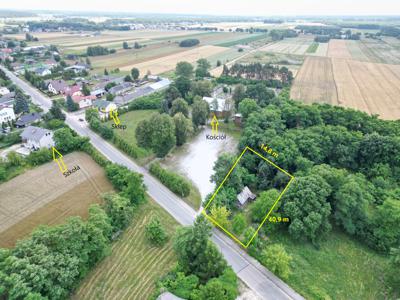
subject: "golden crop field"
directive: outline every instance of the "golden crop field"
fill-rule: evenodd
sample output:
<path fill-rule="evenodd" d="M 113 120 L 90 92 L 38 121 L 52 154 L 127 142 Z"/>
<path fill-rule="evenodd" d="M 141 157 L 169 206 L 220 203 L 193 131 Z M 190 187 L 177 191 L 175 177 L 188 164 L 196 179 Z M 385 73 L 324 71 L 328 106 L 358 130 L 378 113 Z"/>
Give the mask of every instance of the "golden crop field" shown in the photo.
<path fill-rule="evenodd" d="M 174 69 L 177 63 L 181 61 L 186 61 L 190 63 L 195 63 L 198 59 L 203 58 L 217 54 L 228 50 L 228 48 L 216 46 L 207 45 L 205 46 L 197 47 L 186 51 L 170 55 L 165 56 L 151 60 L 140 63 L 125 66 L 120 69 L 123 71 L 129 71 L 134 67 L 138 68 L 141 74 L 145 74 L 149 72 L 152 74 L 160 74 Z"/>
<path fill-rule="evenodd" d="M 377 114 L 384 119 L 400 119 L 400 65 L 392 65 L 358 61 L 350 59 L 333 58 L 307 57 L 304 64 L 297 75 L 291 93 L 291 97 L 297 100 L 301 100 L 307 103 L 328 103 L 361 110 L 371 114 Z M 336 48 L 335 53 L 345 53 Z M 335 43 L 335 47 L 339 44 Z"/>
<path fill-rule="evenodd" d="M 79 216 L 86 217 L 90 204 L 100 202 L 102 193 L 112 190 L 112 186 L 107 179 L 102 168 L 97 165 L 87 154 L 78 152 L 64 156 L 64 161 L 69 170 L 78 164 L 81 169 L 65 178 L 55 162 L 50 162 L 27 172 L 7 182 L 1 184 L 0 193 L 0 247 L 12 247 L 17 240 L 27 235 L 40 224 L 45 224 L 49 225 L 61 223 L 69 216 Z"/>

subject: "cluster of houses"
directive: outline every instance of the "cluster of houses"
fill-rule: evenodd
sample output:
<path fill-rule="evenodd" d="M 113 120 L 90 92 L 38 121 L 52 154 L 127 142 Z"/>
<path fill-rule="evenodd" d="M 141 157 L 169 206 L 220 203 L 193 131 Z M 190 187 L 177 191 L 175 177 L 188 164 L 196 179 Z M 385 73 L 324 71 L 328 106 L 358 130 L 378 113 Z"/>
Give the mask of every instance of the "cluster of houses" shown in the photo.
<path fill-rule="evenodd" d="M 96 108 L 99 110 L 99 114 L 101 118 L 106 118 L 109 114 L 110 111 L 125 106 L 130 102 L 142 96 L 148 95 L 166 88 L 171 84 L 171 80 L 155 76 L 149 76 L 146 80 L 142 80 L 135 83 L 129 82 L 125 82 L 123 77 L 114 78 L 106 75 L 101 77 L 96 85 L 91 86 L 91 82 L 83 80 L 77 82 L 73 85 L 68 85 L 67 82 L 61 79 L 46 81 L 47 90 L 53 95 L 62 95 L 65 99 L 69 96 L 79 107 L 79 109 Z M 90 95 L 84 95 L 82 89 L 84 83 L 89 87 L 91 87 Z M 109 94 L 113 96 L 113 101 L 104 100 L 105 95 Z M 113 86 L 106 90 L 106 86 L 113 82 Z"/>

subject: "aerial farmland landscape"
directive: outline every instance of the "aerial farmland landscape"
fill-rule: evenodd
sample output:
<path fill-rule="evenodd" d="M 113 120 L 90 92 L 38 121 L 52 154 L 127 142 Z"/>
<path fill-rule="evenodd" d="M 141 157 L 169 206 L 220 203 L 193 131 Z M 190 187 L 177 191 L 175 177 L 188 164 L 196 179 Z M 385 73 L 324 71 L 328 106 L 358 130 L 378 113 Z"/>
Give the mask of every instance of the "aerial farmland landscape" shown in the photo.
<path fill-rule="evenodd" d="M 285 0 L 271 3 L 264 1 L 124 1 L 45 1 L 14 0 L 0 4 L 0 300 L 124 299 L 175 300 L 297 300 L 400 299 L 400 5 L 389 0 L 364 0 L 362 5 L 343 0 L 318 2 Z"/>

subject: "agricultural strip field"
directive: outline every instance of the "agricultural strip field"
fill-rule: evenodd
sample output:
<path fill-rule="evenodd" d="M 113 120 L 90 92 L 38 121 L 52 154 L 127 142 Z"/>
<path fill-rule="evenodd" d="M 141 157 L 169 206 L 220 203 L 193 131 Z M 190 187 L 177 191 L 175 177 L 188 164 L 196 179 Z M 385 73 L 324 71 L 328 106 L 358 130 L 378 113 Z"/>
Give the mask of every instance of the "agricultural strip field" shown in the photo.
<path fill-rule="evenodd" d="M 336 58 L 327 58 L 307 57 L 295 80 L 291 93 L 291 97 L 296 100 L 301 100 L 307 103 L 327 103 L 357 109 L 372 114 L 377 114 L 384 119 L 394 120 L 400 118 L 400 101 L 398 100 L 400 95 L 400 66 L 396 65 L 381 64 Z"/>
<path fill-rule="evenodd" d="M 320 56 L 324 57 L 327 56 L 328 48 L 328 43 L 315 43 L 319 45 L 318 46 L 315 51 L 314 53 L 307 52 L 306 55 L 316 56 Z"/>
<path fill-rule="evenodd" d="M 335 84 L 333 74 L 331 61 L 329 58 L 317 57 L 307 57 L 296 77 L 295 82 L 291 90 L 291 98 L 298 100 L 302 100 L 306 103 L 311 103 L 315 102 L 324 103 L 337 104 L 337 97 Z"/>
<path fill-rule="evenodd" d="M 105 175 L 103 169 L 99 166 L 85 153 L 77 152 L 64 156 L 64 161 L 67 167 L 71 169 L 78 164 L 81 169 L 65 179 L 55 162 L 50 162 L 27 172 L 1 185 L 0 192 L 0 247 L 12 247 L 16 241 L 27 235 L 36 227 L 41 224 L 49 225 L 62 223 L 68 216 L 78 216 L 87 217 L 89 204 L 101 202 L 101 193 L 113 190 Z"/>
<path fill-rule="evenodd" d="M 228 48 L 208 45 L 194 48 L 190 50 L 162 57 L 152 60 L 136 64 L 128 65 L 120 69 L 123 71 L 128 71 L 135 67 L 139 69 L 141 74 L 145 74 L 149 72 L 152 74 L 158 74 L 166 72 L 175 68 L 176 64 L 181 61 L 186 61 L 190 63 L 195 63 L 198 59 L 202 58 L 206 58 L 210 56 L 218 54 L 228 50 Z"/>
<path fill-rule="evenodd" d="M 329 41 L 327 57 L 339 58 L 343 58 L 350 59 L 352 58 L 351 54 L 348 49 L 347 46 L 346 40 L 340 40 L 332 39 Z"/>
<path fill-rule="evenodd" d="M 313 38 L 310 36 L 298 36 L 300 37 L 292 38 L 287 38 L 283 40 L 273 43 L 259 49 L 259 50 L 264 51 L 276 53 L 282 53 L 302 55 L 306 54 L 306 53 L 310 46 L 313 42 Z"/>
<path fill-rule="evenodd" d="M 75 295 L 71 296 L 73 300 L 83 299 L 87 300 L 96 299 L 117 299 L 121 300 L 130 299 L 149 299 L 155 288 L 155 282 L 160 275 L 164 274 L 170 270 L 176 262 L 175 255 L 172 248 L 172 236 L 178 225 L 176 221 L 164 210 L 152 200 L 148 200 L 146 204 L 139 206 L 133 218 L 133 222 L 125 231 L 118 241 L 113 244 L 111 255 L 102 261 L 86 278 L 78 289 Z M 157 216 L 166 230 L 170 238 L 167 244 L 161 247 L 152 246 L 147 240 L 145 236 L 145 227 L 154 216 Z"/>

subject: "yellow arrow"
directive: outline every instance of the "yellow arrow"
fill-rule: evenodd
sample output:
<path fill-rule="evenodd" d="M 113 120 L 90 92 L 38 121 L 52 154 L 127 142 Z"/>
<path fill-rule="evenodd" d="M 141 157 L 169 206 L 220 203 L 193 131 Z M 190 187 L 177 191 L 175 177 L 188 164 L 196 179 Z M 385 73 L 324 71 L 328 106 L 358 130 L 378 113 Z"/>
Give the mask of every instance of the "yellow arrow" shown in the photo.
<path fill-rule="evenodd" d="M 114 121 L 115 125 L 119 125 L 120 123 L 120 119 L 118 117 L 118 112 L 115 110 L 111 109 L 110 112 L 110 116 Z"/>
<path fill-rule="evenodd" d="M 64 163 L 62 154 L 53 147 L 52 146 L 53 160 L 56 161 L 59 167 L 61 172 L 63 173 L 67 171 L 67 168 L 65 164 Z"/>
<path fill-rule="evenodd" d="M 217 135 L 218 133 L 218 127 L 219 123 L 217 117 L 215 115 L 215 113 L 211 122 L 212 129 L 212 133 L 213 135 Z"/>

